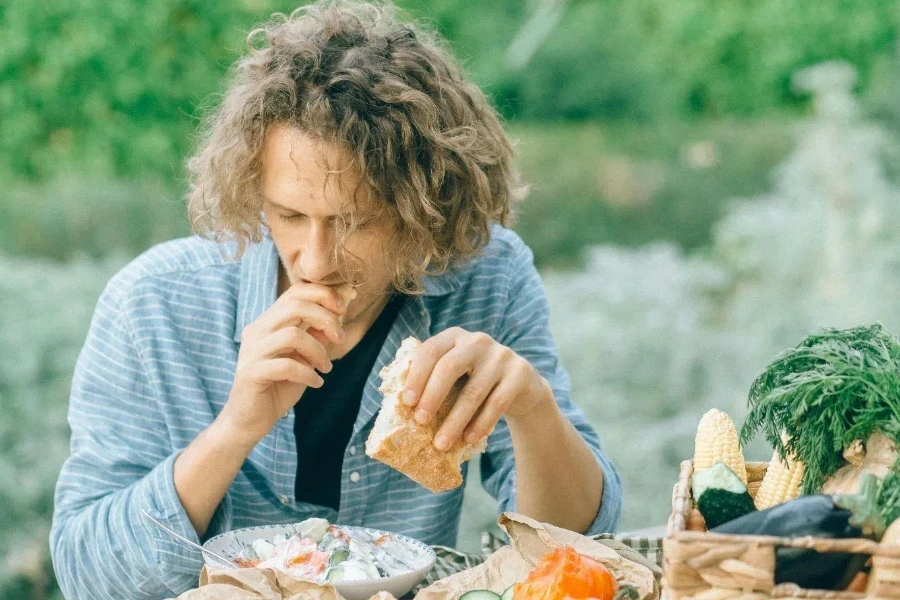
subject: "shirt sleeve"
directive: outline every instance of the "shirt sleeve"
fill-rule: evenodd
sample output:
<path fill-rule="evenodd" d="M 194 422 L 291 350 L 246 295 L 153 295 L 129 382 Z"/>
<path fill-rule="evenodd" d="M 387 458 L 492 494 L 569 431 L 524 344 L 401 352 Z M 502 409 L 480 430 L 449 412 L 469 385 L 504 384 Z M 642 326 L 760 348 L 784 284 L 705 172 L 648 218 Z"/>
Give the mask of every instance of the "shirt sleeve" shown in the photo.
<path fill-rule="evenodd" d="M 620 520 L 623 496 L 621 481 L 613 464 L 600 448 L 599 437 L 582 412 L 571 400 L 571 387 L 568 375 L 559 363 L 557 348 L 549 326 L 549 305 L 541 278 L 533 263 L 533 253 L 520 240 L 511 270 L 507 308 L 499 325 L 496 339 L 530 362 L 550 384 L 560 410 L 581 435 L 594 454 L 603 474 L 603 489 L 599 511 L 588 531 L 588 535 L 616 531 Z M 481 460 L 482 484 L 486 491 L 498 500 L 501 511 L 516 512 L 515 484 L 516 472 L 511 436 L 505 420 L 501 419 L 494 432 L 489 438 L 487 450 Z"/>
<path fill-rule="evenodd" d="M 68 600 L 117 598 L 156 599 L 177 595 L 197 585 L 203 562 L 201 553 L 174 540 L 142 515 L 143 510 L 193 542 L 201 543 L 177 495 L 173 477 L 173 467 L 180 450 L 172 448 L 166 423 L 136 346 L 132 328 L 110 283 L 98 302 L 85 345 L 77 361 L 70 398 L 71 453 L 63 467 L 57 483 L 50 543 L 53 566 L 60 586 Z M 232 510 L 227 495 L 216 511 L 207 536 L 226 530 Z"/>

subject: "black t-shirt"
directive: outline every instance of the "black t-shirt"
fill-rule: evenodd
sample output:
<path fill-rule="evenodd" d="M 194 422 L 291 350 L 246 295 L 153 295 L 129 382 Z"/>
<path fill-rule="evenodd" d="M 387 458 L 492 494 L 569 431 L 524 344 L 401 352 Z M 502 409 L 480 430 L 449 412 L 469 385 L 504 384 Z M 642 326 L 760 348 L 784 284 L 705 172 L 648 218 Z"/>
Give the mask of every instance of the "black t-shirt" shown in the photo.
<path fill-rule="evenodd" d="M 399 311 L 408 296 L 395 294 L 357 345 L 341 359 L 334 360 L 332 372 L 321 374 L 325 382 L 321 388 L 308 388 L 294 407 L 295 419 L 294 429 L 297 445 L 298 463 L 295 493 L 296 500 L 339 509 L 343 456 L 350 439 L 359 410 L 366 381 Z"/>

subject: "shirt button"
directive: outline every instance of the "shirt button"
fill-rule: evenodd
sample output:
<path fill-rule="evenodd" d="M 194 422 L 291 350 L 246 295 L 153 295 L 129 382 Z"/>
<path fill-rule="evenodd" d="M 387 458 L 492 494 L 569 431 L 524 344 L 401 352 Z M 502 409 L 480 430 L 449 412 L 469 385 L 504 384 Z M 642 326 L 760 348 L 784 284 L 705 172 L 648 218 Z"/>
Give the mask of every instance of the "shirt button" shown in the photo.
<path fill-rule="evenodd" d="M 356 455 L 357 451 L 357 450 L 356 446 L 351 446 L 349 449 L 349 453 L 352 455 Z"/>
<path fill-rule="evenodd" d="M 291 501 L 289 497 L 285 495 L 282 495 L 280 499 L 283 504 L 285 505 L 289 505 Z"/>
<path fill-rule="evenodd" d="M 354 471 L 350 474 L 349 478 L 352 483 L 356 483 L 359 482 L 361 477 L 359 473 Z"/>

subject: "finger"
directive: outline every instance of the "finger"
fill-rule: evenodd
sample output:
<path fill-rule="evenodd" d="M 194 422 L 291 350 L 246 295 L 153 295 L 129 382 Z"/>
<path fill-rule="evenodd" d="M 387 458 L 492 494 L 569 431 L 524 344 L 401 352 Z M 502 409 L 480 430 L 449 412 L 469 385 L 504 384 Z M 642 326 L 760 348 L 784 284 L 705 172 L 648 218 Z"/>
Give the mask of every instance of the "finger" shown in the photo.
<path fill-rule="evenodd" d="M 413 356 L 402 395 L 402 399 L 405 404 L 412 407 L 416 406 L 421 397 L 429 378 L 437 363 L 454 345 L 454 331 L 446 330 L 422 343 Z"/>
<path fill-rule="evenodd" d="M 440 450 L 446 450 L 453 446 L 462 436 L 467 427 L 487 399 L 489 395 L 500 379 L 500 375 L 493 365 L 481 365 L 466 381 L 453 406 L 443 423 L 434 440 L 435 447 Z"/>
<path fill-rule="evenodd" d="M 300 327 L 294 326 L 288 326 L 274 332 L 261 341 L 259 350 L 261 358 L 275 358 L 288 353 L 294 354 L 307 363 L 322 372 L 329 372 L 332 368 L 332 364 L 322 343 L 307 331 Z"/>
<path fill-rule="evenodd" d="M 470 373 L 473 366 L 473 355 L 457 346 L 450 350 L 440 358 L 428 378 L 425 388 L 417 405 L 415 417 L 419 423 L 426 424 L 432 420 L 448 396 L 452 388 L 461 377 Z"/>
<path fill-rule="evenodd" d="M 345 314 L 347 306 L 344 298 L 335 286 L 328 286 L 320 284 L 303 282 L 299 282 L 290 286 L 279 298 L 276 303 L 284 298 L 287 303 L 290 299 L 305 300 L 318 304 L 331 311 L 338 314 Z"/>
<path fill-rule="evenodd" d="M 305 385 L 316 388 L 321 387 L 325 382 L 311 366 L 289 358 L 275 358 L 258 363 L 253 370 L 253 376 L 257 383 L 291 382 Z"/>
<path fill-rule="evenodd" d="M 481 411 L 466 428 L 463 439 L 466 444 L 474 444 L 489 434 L 504 415 L 509 407 L 521 392 L 520 385 L 517 380 L 511 377 L 505 377 L 494 387 L 481 407 Z"/>
<path fill-rule="evenodd" d="M 343 328 L 337 314 L 318 304 L 304 299 L 292 299 L 278 305 L 274 305 L 257 320 L 255 329 L 266 335 L 284 327 L 305 325 L 319 330 L 325 333 L 329 339 L 336 343 L 343 341 Z"/>

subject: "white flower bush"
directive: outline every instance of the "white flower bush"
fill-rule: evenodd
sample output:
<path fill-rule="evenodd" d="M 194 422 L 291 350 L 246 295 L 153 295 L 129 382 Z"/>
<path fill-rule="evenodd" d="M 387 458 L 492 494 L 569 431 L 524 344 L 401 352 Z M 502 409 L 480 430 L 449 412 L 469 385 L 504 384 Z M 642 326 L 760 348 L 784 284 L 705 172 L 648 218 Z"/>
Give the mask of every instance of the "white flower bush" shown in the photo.
<path fill-rule="evenodd" d="M 27 594 L 25 590 L 52 588 L 48 541 L 55 483 L 62 463 L 68 454 L 69 429 L 66 420 L 67 401 L 74 362 L 83 343 L 95 304 L 107 280 L 125 260 L 120 259 L 98 262 L 82 259 L 66 264 L 30 258 L 17 258 L 0 255 L 0 402 L 0 539 L 0 598 L 44 597 Z"/>
<path fill-rule="evenodd" d="M 714 227 L 712 247 L 687 257 L 668 244 L 637 250 L 603 247 L 591 249 L 584 271 L 545 274 L 552 311 L 552 327 L 573 382 L 573 395 L 600 432 L 606 450 L 619 465 L 626 490 L 624 529 L 665 523 L 679 462 L 692 456 L 694 429 L 701 414 L 713 406 L 727 411 L 741 427 L 749 385 L 776 353 L 793 345 L 814 329 L 880 321 L 894 334 L 900 334 L 900 311 L 895 307 L 900 294 L 900 190 L 885 174 L 882 155 L 890 141 L 884 131 L 860 121 L 852 90 L 853 70 L 843 63 L 829 63 L 799 73 L 795 84 L 815 95 L 816 117 L 801 127 L 797 146 L 775 173 L 773 192 L 761 197 L 734 200 L 727 215 Z M 769 451 L 760 440 L 745 450 L 748 459 L 769 460 Z"/>

